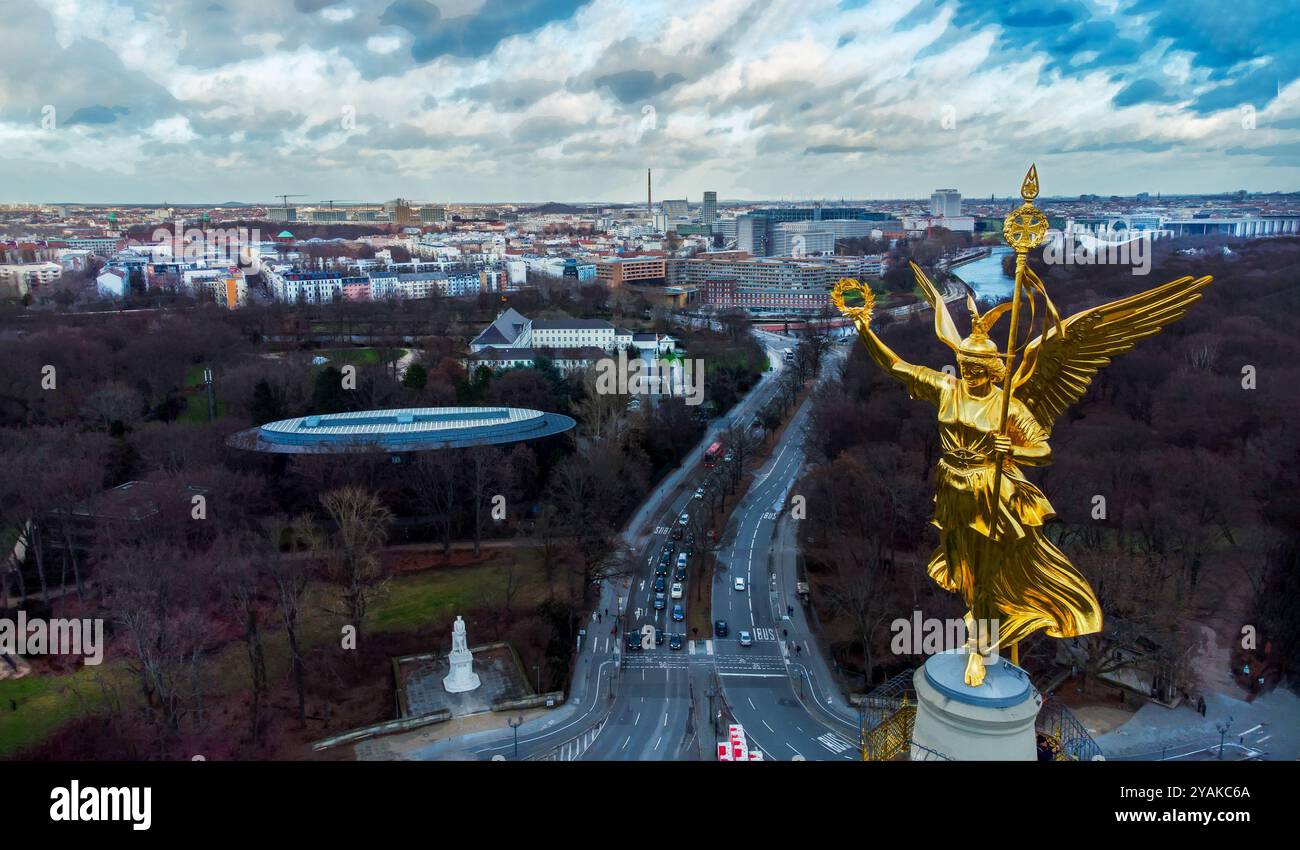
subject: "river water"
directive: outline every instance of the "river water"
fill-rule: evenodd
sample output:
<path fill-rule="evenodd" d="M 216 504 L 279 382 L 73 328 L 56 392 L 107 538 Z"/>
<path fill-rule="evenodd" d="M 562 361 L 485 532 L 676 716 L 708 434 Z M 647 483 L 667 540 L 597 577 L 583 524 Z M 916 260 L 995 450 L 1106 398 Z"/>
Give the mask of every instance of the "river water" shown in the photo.
<path fill-rule="evenodd" d="M 996 303 L 1009 299 L 1013 295 L 1014 279 L 1004 274 L 1002 268 L 1002 257 L 1012 250 L 1006 246 L 994 246 L 990 255 L 969 263 L 961 265 L 953 269 L 953 273 L 972 288 L 976 294 L 977 300 L 986 300 Z"/>

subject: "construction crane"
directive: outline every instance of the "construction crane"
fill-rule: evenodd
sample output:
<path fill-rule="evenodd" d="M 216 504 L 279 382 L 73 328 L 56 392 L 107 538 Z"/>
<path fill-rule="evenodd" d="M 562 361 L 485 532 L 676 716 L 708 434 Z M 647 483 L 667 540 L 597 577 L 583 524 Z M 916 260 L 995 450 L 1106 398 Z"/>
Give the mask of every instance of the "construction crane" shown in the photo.
<path fill-rule="evenodd" d="M 330 211 L 333 211 L 335 202 L 358 202 L 358 199 L 324 199 L 324 202 L 328 203 Z"/>
<path fill-rule="evenodd" d="M 305 197 L 305 193 L 291 194 L 282 193 L 274 196 L 282 199 L 281 208 L 288 209 L 288 204 L 287 199 L 290 197 Z"/>

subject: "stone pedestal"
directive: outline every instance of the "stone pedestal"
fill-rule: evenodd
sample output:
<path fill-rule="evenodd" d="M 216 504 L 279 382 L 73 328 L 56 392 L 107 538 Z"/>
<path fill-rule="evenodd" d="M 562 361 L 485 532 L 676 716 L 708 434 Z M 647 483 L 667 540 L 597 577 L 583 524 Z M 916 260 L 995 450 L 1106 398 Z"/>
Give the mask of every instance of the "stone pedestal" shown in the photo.
<path fill-rule="evenodd" d="M 450 672 L 443 680 L 444 689 L 449 693 L 460 693 L 474 690 L 480 687 L 480 678 L 472 671 L 472 653 L 468 650 L 465 625 L 462 617 L 457 616 L 453 629 L 453 648 L 448 657 Z"/>
<path fill-rule="evenodd" d="M 1001 658 L 986 668 L 985 681 L 978 687 L 967 686 L 964 681 L 966 654 L 964 650 L 953 650 L 930 657 L 913 675 L 917 701 L 911 759 L 917 761 L 950 758 L 956 760 L 1036 760 L 1035 720 L 1043 700 L 1022 669 Z"/>

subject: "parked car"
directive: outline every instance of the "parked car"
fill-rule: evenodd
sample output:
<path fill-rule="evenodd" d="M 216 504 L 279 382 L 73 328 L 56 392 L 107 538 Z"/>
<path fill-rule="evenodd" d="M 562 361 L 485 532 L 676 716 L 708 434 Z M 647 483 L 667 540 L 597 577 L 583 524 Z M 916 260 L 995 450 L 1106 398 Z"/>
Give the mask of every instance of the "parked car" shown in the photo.
<path fill-rule="evenodd" d="M 675 621 L 684 621 L 684 606 L 680 603 L 678 603 L 673 606 L 672 613 L 672 619 Z"/>
<path fill-rule="evenodd" d="M 726 637 L 729 632 L 727 621 L 722 619 L 715 621 L 714 632 L 716 637 Z"/>
<path fill-rule="evenodd" d="M 739 645 L 743 647 L 747 647 L 752 645 L 752 637 L 749 631 L 742 630 L 738 633 Z"/>
<path fill-rule="evenodd" d="M 737 576 L 734 580 L 734 590 L 744 592 L 746 588 L 745 580 L 744 577 Z"/>

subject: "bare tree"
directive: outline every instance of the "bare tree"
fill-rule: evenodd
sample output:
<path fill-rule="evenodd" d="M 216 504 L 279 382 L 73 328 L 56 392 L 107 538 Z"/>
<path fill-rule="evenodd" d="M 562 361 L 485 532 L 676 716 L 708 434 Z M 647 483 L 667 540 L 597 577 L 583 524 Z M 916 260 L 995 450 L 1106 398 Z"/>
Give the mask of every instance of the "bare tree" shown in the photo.
<path fill-rule="evenodd" d="M 386 579 L 379 550 L 386 544 L 388 531 L 393 515 L 373 491 L 357 487 L 344 487 L 324 494 L 320 498 L 333 526 L 329 534 L 320 536 L 318 550 L 324 561 L 327 577 L 341 589 L 343 610 L 332 612 L 344 616 L 359 639 L 362 632 L 364 616 L 372 599 Z"/>
<path fill-rule="evenodd" d="M 458 482 L 458 462 L 456 453 L 447 451 L 421 452 L 411 466 L 412 472 L 409 482 L 419 507 L 441 531 L 444 557 L 450 552 L 451 531 L 455 516 L 456 498 Z"/>
<path fill-rule="evenodd" d="M 250 702 L 250 738 L 254 745 L 260 743 L 264 703 L 267 690 L 267 675 L 260 617 L 260 604 L 263 594 L 264 573 L 257 559 L 242 549 L 238 542 L 229 538 L 221 538 L 213 545 L 218 580 L 224 600 L 237 617 L 241 629 L 249 666 Z"/>
<path fill-rule="evenodd" d="M 484 513 L 485 501 L 492 495 L 492 491 L 502 483 L 504 454 L 494 446 L 474 446 L 465 453 L 467 485 L 473 502 L 474 556 L 480 556 L 482 531 L 484 526 Z"/>
<path fill-rule="evenodd" d="M 305 665 L 299 635 L 303 596 L 310 578 L 310 563 L 308 559 L 317 532 L 307 518 L 300 517 L 288 522 L 282 517 L 273 517 L 264 523 L 264 537 L 267 548 L 267 570 L 274 588 L 277 606 L 290 651 L 291 673 L 296 691 L 299 723 L 306 722 L 305 692 Z"/>
<path fill-rule="evenodd" d="M 850 618 L 862 644 L 866 682 L 868 686 L 872 683 L 874 666 L 873 643 L 876 631 L 896 610 L 895 600 L 887 588 L 879 565 L 865 563 L 859 552 L 853 546 L 840 544 L 834 557 L 838 565 L 838 575 L 826 586 L 826 597 L 833 611 Z"/>

